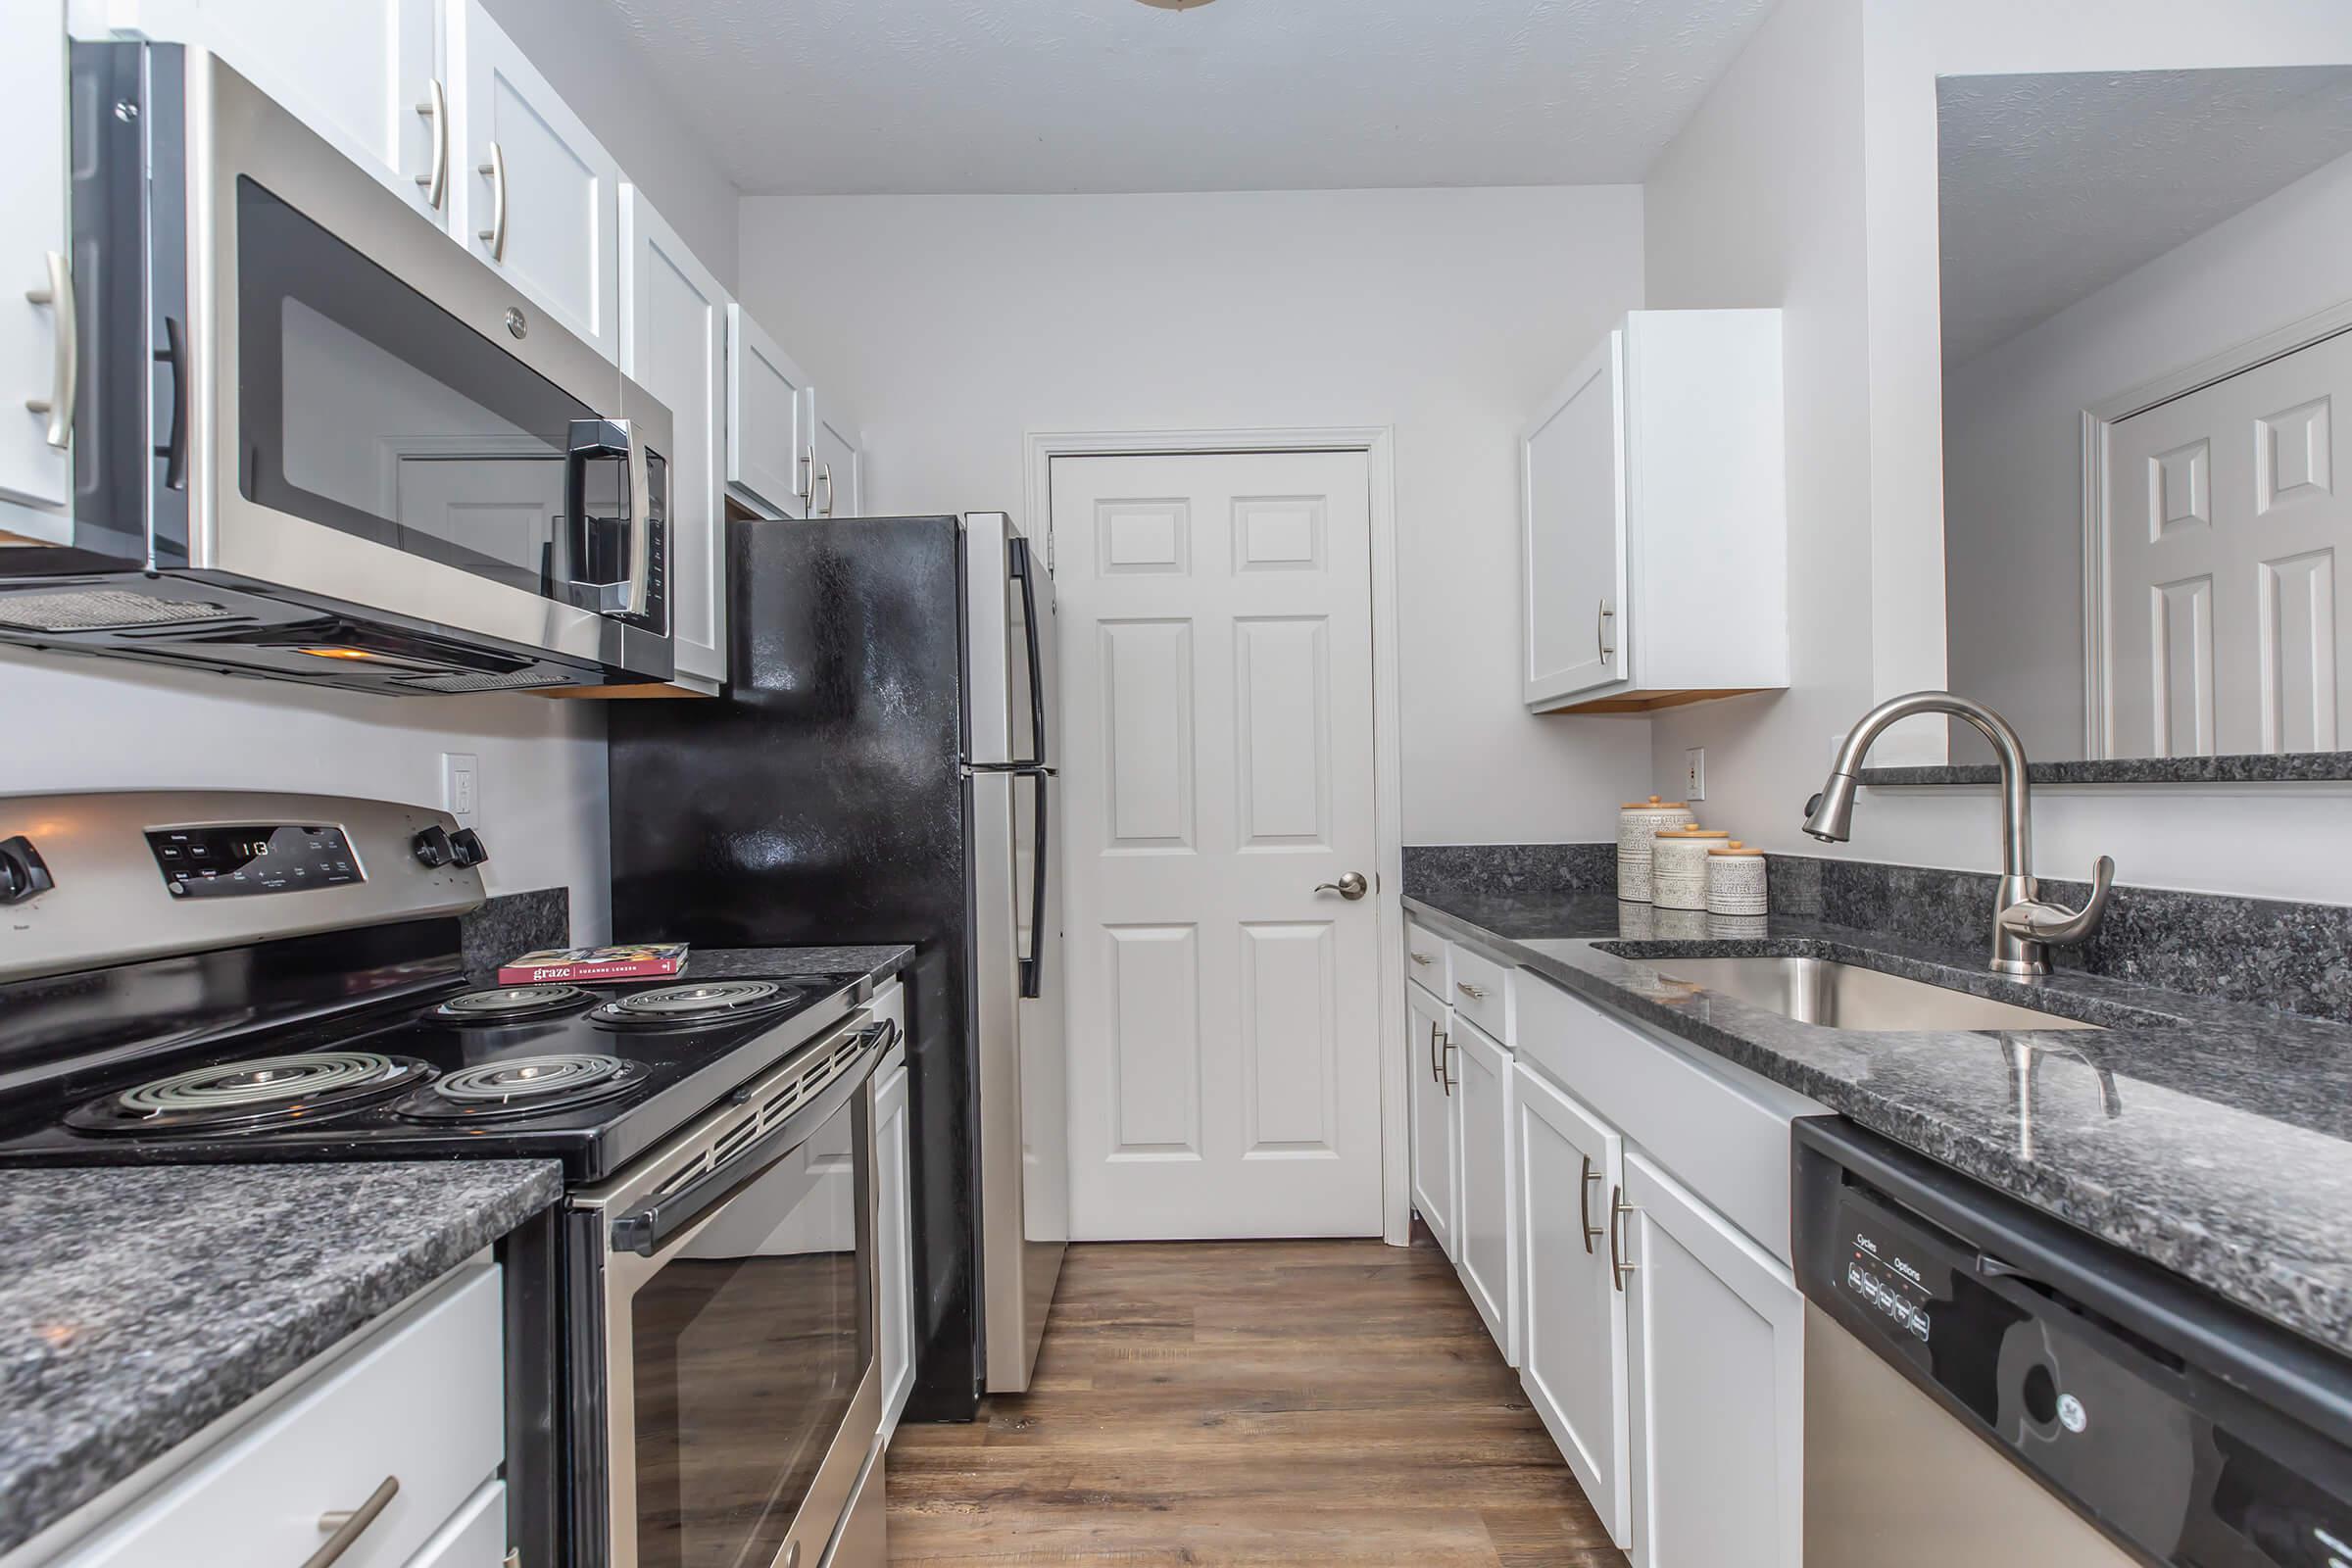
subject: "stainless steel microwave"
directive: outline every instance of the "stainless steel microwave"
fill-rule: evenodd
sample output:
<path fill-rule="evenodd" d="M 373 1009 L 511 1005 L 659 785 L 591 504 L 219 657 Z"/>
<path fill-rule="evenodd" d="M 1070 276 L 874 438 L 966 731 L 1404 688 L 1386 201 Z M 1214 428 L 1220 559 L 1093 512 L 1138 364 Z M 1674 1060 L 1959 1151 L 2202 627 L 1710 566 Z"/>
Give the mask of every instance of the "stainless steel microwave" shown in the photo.
<path fill-rule="evenodd" d="M 0 640 L 384 692 L 444 693 L 666 681 L 673 673 L 668 608 L 667 411 L 591 347 L 538 313 L 499 274 L 206 50 L 164 44 L 93 41 L 73 47 L 72 257 L 61 281 L 60 403 L 70 408 L 74 495 L 71 544 L 0 547 Z"/>

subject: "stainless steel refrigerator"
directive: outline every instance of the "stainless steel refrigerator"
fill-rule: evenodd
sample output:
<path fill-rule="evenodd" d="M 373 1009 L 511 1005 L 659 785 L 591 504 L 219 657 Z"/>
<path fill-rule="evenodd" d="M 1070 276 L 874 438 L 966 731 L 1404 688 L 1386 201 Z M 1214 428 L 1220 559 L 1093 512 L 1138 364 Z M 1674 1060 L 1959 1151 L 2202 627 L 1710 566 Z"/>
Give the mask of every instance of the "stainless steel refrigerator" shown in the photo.
<path fill-rule="evenodd" d="M 917 1381 L 906 1411 L 914 1419 L 969 1419 L 981 1393 L 1026 1389 L 1067 1241 L 1059 861 L 1052 850 L 1059 804 L 1053 582 L 1046 562 L 1003 513 L 952 517 L 736 521 L 729 526 L 729 683 L 718 700 L 614 704 L 610 722 L 613 938 L 730 947 L 914 942 L 919 953 L 907 982 Z"/>

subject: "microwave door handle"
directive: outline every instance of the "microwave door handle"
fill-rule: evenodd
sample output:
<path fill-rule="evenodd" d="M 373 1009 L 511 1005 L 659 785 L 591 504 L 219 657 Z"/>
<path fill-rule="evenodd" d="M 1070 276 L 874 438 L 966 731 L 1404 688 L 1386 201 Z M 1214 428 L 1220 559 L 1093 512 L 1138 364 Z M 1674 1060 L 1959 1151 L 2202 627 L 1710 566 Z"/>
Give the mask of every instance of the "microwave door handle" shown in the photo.
<path fill-rule="evenodd" d="M 610 1249 L 651 1258 L 701 1218 L 799 1150 L 867 1083 L 873 1067 L 899 1039 L 899 1025 L 892 1019 L 856 1031 L 861 1043 L 859 1054 L 813 1100 L 695 1181 L 642 1202 L 612 1218 L 610 1228 Z"/>
<path fill-rule="evenodd" d="M 588 463 L 596 461 L 631 461 L 631 485 L 637 489 L 638 470 L 632 456 L 631 433 L 627 422 L 588 417 L 569 421 L 565 455 L 564 501 L 566 525 L 572 542 L 568 571 L 572 585 L 585 591 L 600 612 L 613 611 L 620 585 L 581 577 L 594 560 L 594 533 L 588 508 L 586 480 Z"/>
<path fill-rule="evenodd" d="M 650 608 L 650 594 L 654 522 L 648 453 L 629 420 L 616 421 L 626 438 L 629 480 L 629 564 L 625 598 L 618 607 L 620 614 L 644 615 Z"/>
<path fill-rule="evenodd" d="M 1030 703 L 1032 714 L 1032 763 L 1043 767 L 1051 755 L 1047 737 L 1047 717 L 1033 562 L 1028 540 L 1016 535 L 1007 540 L 1010 575 L 1020 583 Z"/>

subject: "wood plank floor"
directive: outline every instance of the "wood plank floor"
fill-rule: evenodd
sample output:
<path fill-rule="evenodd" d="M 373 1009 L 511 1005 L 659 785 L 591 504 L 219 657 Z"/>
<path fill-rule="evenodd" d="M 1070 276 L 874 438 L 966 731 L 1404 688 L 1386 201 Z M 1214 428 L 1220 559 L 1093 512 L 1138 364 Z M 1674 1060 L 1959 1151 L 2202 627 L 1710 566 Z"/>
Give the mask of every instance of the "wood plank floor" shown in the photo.
<path fill-rule="evenodd" d="M 1031 1393 L 989 1399 L 972 1425 L 902 1425 L 889 1453 L 891 1561 L 909 1564 L 1478 1566 L 1494 1568 L 1624 1568 L 1442 1253 L 1424 1237 L 1405 1250 L 1371 1241 L 1090 1245 L 1070 1250 Z"/>

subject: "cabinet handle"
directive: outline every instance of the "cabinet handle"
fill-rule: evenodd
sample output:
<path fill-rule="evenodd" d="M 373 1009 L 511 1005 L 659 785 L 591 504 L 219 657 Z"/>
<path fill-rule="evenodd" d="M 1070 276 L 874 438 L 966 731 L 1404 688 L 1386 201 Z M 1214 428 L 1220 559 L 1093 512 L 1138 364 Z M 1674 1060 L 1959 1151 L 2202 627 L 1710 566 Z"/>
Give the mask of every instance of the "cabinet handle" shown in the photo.
<path fill-rule="evenodd" d="M 479 237 L 487 243 L 492 260 L 502 262 L 508 227 L 508 201 L 507 178 L 501 143 L 494 140 L 489 144 L 490 161 L 478 167 L 478 172 L 490 178 L 492 185 L 493 210 L 490 228 L 478 231 Z"/>
<path fill-rule="evenodd" d="M 1600 662 L 1604 664 L 1610 662 L 1616 651 L 1608 639 L 1610 624 L 1616 612 L 1604 597 L 1598 603 L 1598 612 L 1596 621 L 1596 646 Z"/>
<path fill-rule="evenodd" d="M 1447 1034 L 1445 1038 L 1442 1060 L 1445 1070 L 1442 1081 L 1447 1097 L 1450 1098 L 1452 1088 L 1457 1086 L 1459 1079 L 1450 1071 L 1450 1059 L 1458 1051 Z"/>
<path fill-rule="evenodd" d="M 73 281 L 67 254 L 53 250 L 46 253 L 47 287 L 25 291 L 29 303 L 52 306 L 55 315 L 51 391 L 47 399 L 26 399 L 25 409 L 46 418 L 45 441 L 51 448 L 64 451 L 70 443 L 77 382 L 77 324 Z"/>
<path fill-rule="evenodd" d="M 1430 1039 L 1430 1065 L 1433 1082 L 1443 1083 L 1444 1076 L 1441 1058 L 1441 1044 L 1444 1038 L 1444 1032 L 1437 1023 L 1433 1020 Z"/>
<path fill-rule="evenodd" d="M 1431 965 L 1434 961 L 1433 956 L 1415 951 L 1411 951 L 1408 956 L 1414 963 L 1425 966 Z"/>
<path fill-rule="evenodd" d="M 303 1568 L 325 1568 L 339 1560 L 386 1508 L 401 1489 L 397 1475 L 388 1475 L 361 1506 L 348 1512 L 334 1511 L 321 1514 L 318 1521 L 321 1530 L 331 1532 L 328 1539 L 303 1563 Z"/>
<path fill-rule="evenodd" d="M 1487 989 L 1468 982 L 1456 982 L 1456 990 L 1473 1000 L 1483 1000 L 1488 994 Z"/>
<path fill-rule="evenodd" d="M 1582 1156 L 1582 1172 L 1579 1191 L 1580 1219 L 1584 1248 L 1589 1256 L 1594 1253 L 1594 1241 L 1602 1234 L 1600 1228 L 1592 1226 L 1590 1220 L 1589 1205 L 1590 1188 L 1600 1180 L 1600 1173 L 1594 1169 L 1590 1156 Z"/>
<path fill-rule="evenodd" d="M 824 466 L 819 476 L 819 481 L 824 487 L 824 502 L 818 513 L 820 516 L 829 517 L 833 514 L 836 496 L 829 464 Z"/>
<path fill-rule="evenodd" d="M 1622 1259 L 1622 1217 L 1637 1210 L 1623 1200 L 1622 1188 L 1612 1187 L 1609 1231 L 1610 1263 L 1614 1287 L 1620 1293 L 1624 1293 L 1626 1276 L 1636 1271 L 1636 1264 Z"/>
<path fill-rule="evenodd" d="M 815 461 L 812 444 L 800 455 L 798 466 L 800 475 L 795 492 L 796 497 L 813 502 Z"/>
<path fill-rule="evenodd" d="M 427 173 L 416 176 L 417 184 L 425 190 L 428 206 L 435 211 L 441 210 L 446 197 L 449 161 L 449 126 L 446 91 L 441 79 L 430 78 L 430 99 L 416 106 L 416 112 L 428 121 L 431 134 L 431 147 Z"/>

